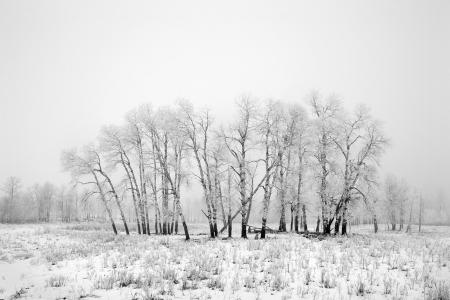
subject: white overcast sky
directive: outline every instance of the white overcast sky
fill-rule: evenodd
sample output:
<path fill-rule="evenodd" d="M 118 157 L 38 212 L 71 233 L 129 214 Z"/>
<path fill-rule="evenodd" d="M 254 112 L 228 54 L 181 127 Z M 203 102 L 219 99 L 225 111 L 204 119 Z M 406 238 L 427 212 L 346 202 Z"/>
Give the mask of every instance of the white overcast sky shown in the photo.
<path fill-rule="evenodd" d="M 142 103 L 166 104 L 182 96 L 201 106 L 207 104 L 219 115 L 230 112 L 235 98 L 243 93 L 301 102 L 312 89 L 338 94 L 349 107 L 357 103 L 366 103 L 383 123 L 392 143 L 382 162 L 383 173 L 393 172 L 426 193 L 441 189 L 450 195 L 450 1 L 380 0 L 372 1 L 61 1 L 0 1 L 0 181 L 11 175 L 20 177 L 25 185 L 48 180 L 63 184 L 69 177 L 61 172 L 60 154 L 63 149 L 81 145 L 95 139 L 102 124 L 120 123 L 125 112 Z"/>

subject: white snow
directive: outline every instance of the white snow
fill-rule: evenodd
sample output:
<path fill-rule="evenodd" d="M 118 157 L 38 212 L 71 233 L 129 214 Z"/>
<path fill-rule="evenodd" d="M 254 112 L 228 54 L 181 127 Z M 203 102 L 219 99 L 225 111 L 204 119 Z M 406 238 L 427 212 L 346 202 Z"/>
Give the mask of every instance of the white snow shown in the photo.
<path fill-rule="evenodd" d="M 206 299 L 356 299 L 414 299 L 435 298 L 439 295 L 448 297 L 450 284 L 450 228 L 425 226 L 424 232 L 411 234 L 382 231 L 375 235 L 366 227 L 353 227 L 350 237 L 330 237 L 323 240 L 305 238 L 295 234 L 271 234 L 267 240 L 255 240 L 251 234 L 248 240 L 237 238 L 229 240 L 211 240 L 204 235 L 192 235 L 192 240 L 186 243 L 182 236 L 140 236 L 136 234 L 115 236 L 107 230 L 89 230 L 89 226 L 51 225 L 0 225 L 0 299 L 81 299 Z"/>

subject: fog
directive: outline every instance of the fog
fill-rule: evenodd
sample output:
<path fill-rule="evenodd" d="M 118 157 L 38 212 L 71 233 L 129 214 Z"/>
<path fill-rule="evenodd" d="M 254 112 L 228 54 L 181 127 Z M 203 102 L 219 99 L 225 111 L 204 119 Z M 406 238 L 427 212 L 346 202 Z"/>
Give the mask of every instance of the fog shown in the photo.
<path fill-rule="evenodd" d="M 203 1 L 126 2 L 114 1 L 0 1 L 0 140 L 0 181 L 11 175 L 20 177 L 25 184 L 47 181 L 66 184 L 70 177 L 62 172 L 60 157 L 62 149 L 80 146 L 95 139 L 102 125 L 121 122 L 126 112 L 142 103 L 166 104 L 180 98 L 190 99 L 196 106 L 209 106 L 220 121 L 232 117 L 234 100 L 244 92 L 262 99 L 271 98 L 304 103 L 306 96 L 314 89 L 326 94 L 336 93 L 349 108 L 357 103 L 366 103 L 378 119 L 382 120 L 391 144 L 381 162 L 381 174 L 394 173 L 428 196 L 442 191 L 447 197 L 450 193 L 448 177 L 450 145 L 449 131 L 450 93 L 448 86 L 450 79 L 450 3 L 446 1 L 372 1 L 321 2 L 230 1 L 221 4 Z"/>

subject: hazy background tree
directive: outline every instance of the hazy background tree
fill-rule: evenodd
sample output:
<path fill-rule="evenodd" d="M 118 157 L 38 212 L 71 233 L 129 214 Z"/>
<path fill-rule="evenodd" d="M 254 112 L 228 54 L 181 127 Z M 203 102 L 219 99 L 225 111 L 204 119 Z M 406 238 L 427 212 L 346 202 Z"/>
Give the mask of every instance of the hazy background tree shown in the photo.
<path fill-rule="evenodd" d="M 12 176 L 8 178 L 3 184 L 1 189 L 6 194 L 3 198 L 2 209 L 2 222 L 9 223 L 9 222 L 17 221 L 16 213 L 17 215 L 16 209 L 18 205 L 19 194 L 21 185 L 20 183 L 20 179 L 16 177 Z"/>

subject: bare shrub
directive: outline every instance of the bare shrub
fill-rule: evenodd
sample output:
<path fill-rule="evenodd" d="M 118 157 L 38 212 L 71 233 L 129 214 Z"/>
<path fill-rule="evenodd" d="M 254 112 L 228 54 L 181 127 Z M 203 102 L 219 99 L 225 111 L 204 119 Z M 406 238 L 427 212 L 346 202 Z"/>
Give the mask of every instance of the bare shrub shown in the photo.
<path fill-rule="evenodd" d="M 62 275 L 56 275 L 51 277 L 46 281 L 47 288 L 48 287 L 60 287 L 65 286 L 66 282 L 67 284 L 68 279 L 66 276 Z"/>
<path fill-rule="evenodd" d="M 442 280 L 438 281 L 434 281 L 430 284 L 430 288 L 428 289 L 427 298 L 429 300 L 449 300 L 450 298 L 450 284 L 447 282 Z"/>

